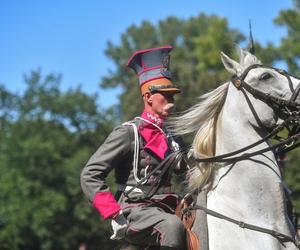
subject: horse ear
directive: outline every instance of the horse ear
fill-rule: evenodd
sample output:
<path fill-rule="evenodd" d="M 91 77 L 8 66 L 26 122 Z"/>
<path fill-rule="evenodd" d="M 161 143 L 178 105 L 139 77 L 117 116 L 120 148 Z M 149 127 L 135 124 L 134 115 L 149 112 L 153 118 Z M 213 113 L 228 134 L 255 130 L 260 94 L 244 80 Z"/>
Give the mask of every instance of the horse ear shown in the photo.
<path fill-rule="evenodd" d="M 221 59 L 223 64 L 228 71 L 233 74 L 238 74 L 239 70 L 240 66 L 239 68 L 239 63 L 238 63 L 232 59 L 227 56 L 227 55 L 222 52 L 221 53 Z"/>

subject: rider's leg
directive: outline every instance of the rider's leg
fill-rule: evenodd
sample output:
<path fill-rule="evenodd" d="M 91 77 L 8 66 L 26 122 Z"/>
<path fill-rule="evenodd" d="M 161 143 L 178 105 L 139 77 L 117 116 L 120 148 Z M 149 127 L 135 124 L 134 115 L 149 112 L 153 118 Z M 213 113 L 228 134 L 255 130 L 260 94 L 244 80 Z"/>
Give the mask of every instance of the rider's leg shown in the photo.
<path fill-rule="evenodd" d="M 161 250 L 162 249 L 179 249 L 184 250 L 186 246 L 185 228 L 184 227 L 180 219 L 176 216 L 172 214 L 166 214 L 165 219 L 155 225 L 154 230 L 155 230 L 159 233 Z"/>
<path fill-rule="evenodd" d="M 182 223 L 179 218 L 175 215 L 166 212 L 160 208 L 156 207 L 137 207 L 132 209 L 130 213 L 127 217 L 129 225 L 125 239 L 126 241 L 137 245 L 150 246 L 155 246 L 172 247 L 168 249 L 179 249 L 184 250 L 186 242 L 185 233 L 185 229 Z"/>

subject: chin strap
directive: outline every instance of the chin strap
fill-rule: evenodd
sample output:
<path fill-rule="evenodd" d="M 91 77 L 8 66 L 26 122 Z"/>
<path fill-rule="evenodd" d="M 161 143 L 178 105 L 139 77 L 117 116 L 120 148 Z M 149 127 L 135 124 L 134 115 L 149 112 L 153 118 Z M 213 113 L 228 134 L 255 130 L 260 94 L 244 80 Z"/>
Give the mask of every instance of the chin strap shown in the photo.
<path fill-rule="evenodd" d="M 179 89 L 177 85 L 173 84 L 167 84 L 163 85 L 155 85 L 149 86 L 149 90 L 152 95 L 153 93 L 158 92 L 165 89 L 169 89 L 171 88 L 178 89 L 178 93 L 179 91 Z"/>

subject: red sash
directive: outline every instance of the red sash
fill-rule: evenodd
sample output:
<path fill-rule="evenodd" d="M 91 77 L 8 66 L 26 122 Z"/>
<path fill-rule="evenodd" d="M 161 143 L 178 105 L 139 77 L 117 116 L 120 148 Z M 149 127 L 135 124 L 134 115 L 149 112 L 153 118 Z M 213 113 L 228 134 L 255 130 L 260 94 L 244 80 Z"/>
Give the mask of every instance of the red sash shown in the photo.
<path fill-rule="evenodd" d="M 145 122 L 144 124 L 139 126 L 138 129 L 141 136 L 142 136 L 146 143 L 144 147 L 144 149 L 149 150 L 159 157 L 160 159 L 164 159 L 166 153 L 168 149 L 165 133 L 161 130 L 164 120 L 157 115 L 145 111 L 141 114 L 141 118 L 146 121 Z"/>

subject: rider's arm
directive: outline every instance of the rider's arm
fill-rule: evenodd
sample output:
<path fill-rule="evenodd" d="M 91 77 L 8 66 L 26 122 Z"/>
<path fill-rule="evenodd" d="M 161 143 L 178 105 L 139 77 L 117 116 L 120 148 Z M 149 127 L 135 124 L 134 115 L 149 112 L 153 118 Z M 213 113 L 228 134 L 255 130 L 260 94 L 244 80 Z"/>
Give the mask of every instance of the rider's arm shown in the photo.
<path fill-rule="evenodd" d="M 115 199 L 105 181 L 105 179 L 111 170 L 118 167 L 124 167 L 130 151 L 131 144 L 128 129 L 124 126 L 118 126 L 110 134 L 105 141 L 91 157 L 82 171 L 81 176 L 81 185 L 84 192 L 89 199 L 102 216 L 106 219 L 119 212 L 121 208 Z"/>

